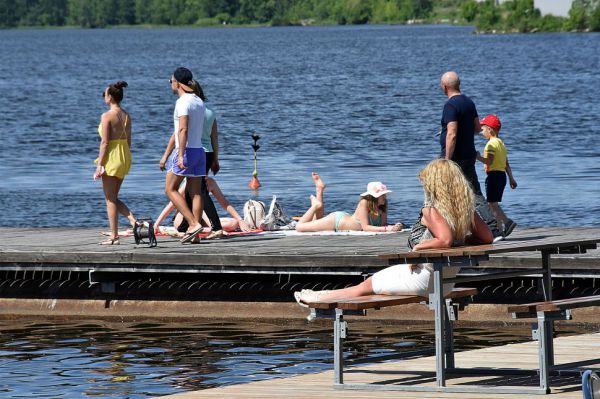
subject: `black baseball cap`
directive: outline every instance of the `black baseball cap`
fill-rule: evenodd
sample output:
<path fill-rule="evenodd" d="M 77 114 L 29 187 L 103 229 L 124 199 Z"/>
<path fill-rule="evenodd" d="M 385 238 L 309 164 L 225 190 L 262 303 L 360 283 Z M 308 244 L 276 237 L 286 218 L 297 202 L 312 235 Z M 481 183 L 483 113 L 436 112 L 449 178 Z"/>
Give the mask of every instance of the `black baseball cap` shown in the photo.
<path fill-rule="evenodd" d="M 184 67 L 179 67 L 174 71 L 173 75 L 176 80 L 181 84 L 188 87 L 192 84 L 191 82 L 193 78 L 192 72 L 188 69 Z"/>

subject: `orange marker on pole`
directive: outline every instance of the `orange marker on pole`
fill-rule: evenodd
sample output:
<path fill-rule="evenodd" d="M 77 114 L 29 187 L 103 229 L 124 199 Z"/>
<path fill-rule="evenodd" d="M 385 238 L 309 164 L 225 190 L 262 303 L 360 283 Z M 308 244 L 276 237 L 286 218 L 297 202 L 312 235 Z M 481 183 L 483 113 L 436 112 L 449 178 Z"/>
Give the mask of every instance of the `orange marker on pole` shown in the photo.
<path fill-rule="evenodd" d="M 260 136 L 253 132 L 252 136 L 254 143 L 252 146 L 254 153 L 254 167 L 253 176 L 251 180 L 248 185 L 249 187 L 250 188 L 254 190 L 258 189 L 261 185 L 257 177 L 258 174 L 257 169 L 257 151 L 258 151 L 260 147 L 257 143 L 260 137 Z"/>

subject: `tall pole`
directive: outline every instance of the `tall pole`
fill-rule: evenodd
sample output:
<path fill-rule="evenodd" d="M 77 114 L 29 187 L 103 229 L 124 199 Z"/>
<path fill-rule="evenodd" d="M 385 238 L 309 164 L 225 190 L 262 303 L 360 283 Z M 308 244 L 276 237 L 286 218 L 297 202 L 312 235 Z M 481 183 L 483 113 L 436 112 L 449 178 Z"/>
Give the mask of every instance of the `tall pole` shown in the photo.
<path fill-rule="evenodd" d="M 257 177 L 258 176 L 257 167 L 257 151 L 259 150 L 260 146 L 257 141 L 261 138 L 258 134 L 254 133 L 251 136 L 254 142 L 252 145 L 254 156 L 254 167 L 253 176 L 251 180 L 248 185 L 249 187 L 250 188 L 254 190 L 258 189 L 261 185 Z"/>

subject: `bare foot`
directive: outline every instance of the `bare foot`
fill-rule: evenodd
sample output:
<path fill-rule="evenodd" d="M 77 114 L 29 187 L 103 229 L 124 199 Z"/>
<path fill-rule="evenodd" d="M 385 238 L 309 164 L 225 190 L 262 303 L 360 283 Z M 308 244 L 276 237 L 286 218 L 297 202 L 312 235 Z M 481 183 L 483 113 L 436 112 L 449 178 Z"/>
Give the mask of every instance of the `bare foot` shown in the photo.
<path fill-rule="evenodd" d="M 314 172 L 312 172 L 312 177 L 315 183 L 316 189 L 319 190 L 324 190 L 326 186 L 324 182 L 321 179 L 318 173 Z"/>
<path fill-rule="evenodd" d="M 322 207 L 322 202 L 317 199 L 314 195 L 310 195 L 311 207 L 314 207 L 318 208 Z"/>

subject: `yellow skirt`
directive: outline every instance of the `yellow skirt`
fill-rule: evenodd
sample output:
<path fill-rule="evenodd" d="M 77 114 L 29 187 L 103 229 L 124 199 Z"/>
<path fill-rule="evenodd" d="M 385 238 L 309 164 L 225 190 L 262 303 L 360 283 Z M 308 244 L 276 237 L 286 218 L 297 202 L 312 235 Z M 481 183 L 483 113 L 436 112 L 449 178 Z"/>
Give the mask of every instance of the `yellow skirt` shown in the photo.
<path fill-rule="evenodd" d="M 106 155 L 103 164 L 106 176 L 113 176 L 122 179 L 129 173 L 132 161 L 131 153 L 126 139 L 119 139 L 117 140 L 110 140 L 108 144 L 107 154 Z M 99 161 L 96 158 L 96 163 Z"/>

